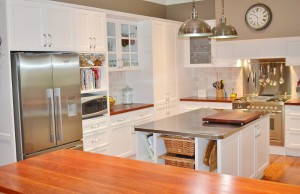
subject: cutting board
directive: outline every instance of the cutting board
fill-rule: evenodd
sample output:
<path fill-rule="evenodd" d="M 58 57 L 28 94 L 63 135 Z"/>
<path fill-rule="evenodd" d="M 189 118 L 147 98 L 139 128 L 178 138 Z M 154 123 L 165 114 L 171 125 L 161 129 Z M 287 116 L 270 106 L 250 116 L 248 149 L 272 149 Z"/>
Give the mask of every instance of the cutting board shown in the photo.
<path fill-rule="evenodd" d="M 260 117 L 262 113 L 258 112 L 239 112 L 231 111 L 229 112 L 219 112 L 205 117 L 204 116 L 202 120 L 207 122 L 220 123 L 239 124 L 243 125 L 248 123 Z"/>

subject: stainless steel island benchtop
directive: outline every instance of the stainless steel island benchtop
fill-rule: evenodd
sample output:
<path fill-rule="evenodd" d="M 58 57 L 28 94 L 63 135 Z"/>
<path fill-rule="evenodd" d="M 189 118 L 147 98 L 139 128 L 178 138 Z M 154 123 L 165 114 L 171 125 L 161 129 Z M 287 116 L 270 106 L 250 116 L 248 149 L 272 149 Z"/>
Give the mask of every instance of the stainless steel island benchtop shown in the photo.
<path fill-rule="evenodd" d="M 199 109 L 181 114 L 163 119 L 155 121 L 141 125 L 135 126 L 135 131 L 166 134 L 175 135 L 204 138 L 216 140 L 217 139 L 224 139 L 232 135 L 246 127 L 252 124 L 252 122 L 244 125 L 236 124 L 230 124 L 208 123 L 202 121 L 202 117 L 208 116 L 220 112 L 220 111 L 235 112 L 237 111 L 242 112 L 242 110 L 224 110 L 201 108 L 203 109 Z M 270 115 L 266 114 L 261 114 L 263 115 L 259 118 L 254 121 L 257 121 Z"/>

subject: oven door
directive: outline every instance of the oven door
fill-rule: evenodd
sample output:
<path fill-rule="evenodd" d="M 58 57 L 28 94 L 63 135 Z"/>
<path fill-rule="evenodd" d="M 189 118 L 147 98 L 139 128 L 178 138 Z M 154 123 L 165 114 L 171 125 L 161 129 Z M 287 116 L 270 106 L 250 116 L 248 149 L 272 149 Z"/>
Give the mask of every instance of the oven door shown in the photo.
<path fill-rule="evenodd" d="M 106 113 L 108 112 L 107 109 L 107 101 L 105 97 L 101 96 L 91 96 L 87 97 L 83 97 L 81 100 L 82 106 L 82 118 L 89 118 L 97 116 L 101 116 Z"/>
<path fill-rule="evenodd" d="M 271 113 L 270 118 L 270 135 L 271 145 L 275 145 L 282 146 L 283 144 L 282 124 L 282 113 Z"/>

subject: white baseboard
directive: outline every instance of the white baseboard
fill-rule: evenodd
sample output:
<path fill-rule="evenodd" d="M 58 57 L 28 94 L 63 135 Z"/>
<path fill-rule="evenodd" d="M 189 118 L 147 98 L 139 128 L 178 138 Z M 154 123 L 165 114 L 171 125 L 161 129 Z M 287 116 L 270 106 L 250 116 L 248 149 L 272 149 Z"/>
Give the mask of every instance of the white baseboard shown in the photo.
<path fill-rule="evenodd" d="M 286 155 L 291 156 L 293 156 L 300 157 L 300 149 L 288 148 L 286 148 Z"/>
<path fill-rule="evenodd" d="M 270 146 L 269 148 L 269 152 L 270 154 L 281 155 L 285 156 L 286 154 L 286 148 L 281 146 Z"/>

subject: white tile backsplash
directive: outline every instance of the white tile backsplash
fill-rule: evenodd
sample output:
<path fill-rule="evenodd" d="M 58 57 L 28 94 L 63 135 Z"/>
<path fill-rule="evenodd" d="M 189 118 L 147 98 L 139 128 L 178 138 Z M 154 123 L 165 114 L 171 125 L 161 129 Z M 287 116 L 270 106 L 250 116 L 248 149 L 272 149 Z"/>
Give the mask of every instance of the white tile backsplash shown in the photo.
<path fill-rule="evenodd" d="M 126 87 L 126 73 L 124 72 L 109 72 L 109 95 L 113 97 L 116 101 L 116 104 L 121 104 L 123 99 L 122 90 L 122 89 Z"/>
<path fill-rule="evenodd" d="M 235 93 L 239 94 L 238 95 L 238 96 L 242 96 L 243 92 L 242 75 L 242 68 L 234 67 L 215 67 L 211 68 L 198 68 L 193 71 L 194 89 L 193 95 L 197 96 L 197 93 L 198 89 L 202 89 L 206 90 L 206 93 L 208 97 L 212 97 L 216 96 L 216 91 L 212 84 L 216 81 L 218 76 L 218 80 L 224 80 L 225 84 L 224 88 L 226 92 L 228 97 L 229 97 L 231 93 L 233 88 L 234 88 Z"/>

